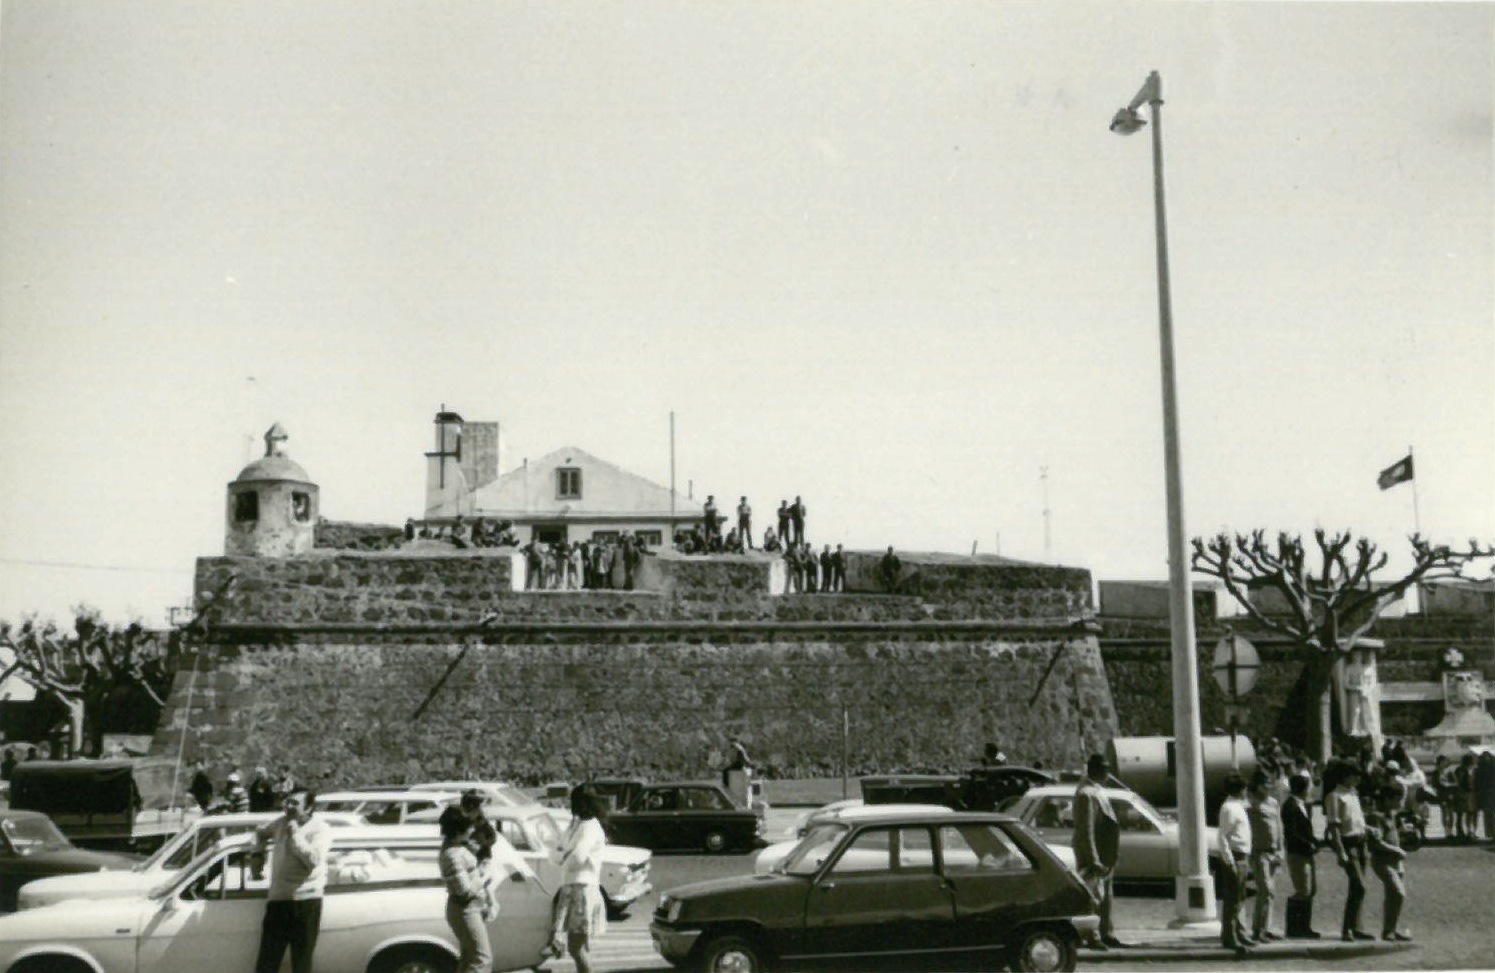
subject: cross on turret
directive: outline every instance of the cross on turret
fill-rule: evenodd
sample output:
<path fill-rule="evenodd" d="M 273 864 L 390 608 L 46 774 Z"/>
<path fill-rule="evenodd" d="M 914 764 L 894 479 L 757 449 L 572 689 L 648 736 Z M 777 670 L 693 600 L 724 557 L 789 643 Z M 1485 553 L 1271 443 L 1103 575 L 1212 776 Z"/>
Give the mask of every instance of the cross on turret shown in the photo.
<path fill-rule="evenodd" d="M 283 443 L 290 437 L 278 421 L 264 434 L 266 457 L 284 455 Z"/>

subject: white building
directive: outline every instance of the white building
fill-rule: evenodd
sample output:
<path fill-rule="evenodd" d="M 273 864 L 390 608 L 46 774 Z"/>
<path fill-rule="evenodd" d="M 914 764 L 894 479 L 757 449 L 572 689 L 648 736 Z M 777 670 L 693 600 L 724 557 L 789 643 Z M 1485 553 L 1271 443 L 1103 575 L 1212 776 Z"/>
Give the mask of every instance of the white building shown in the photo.
<path fill-rule="evenodd" d="M 633 532 L 650 545 L 659 546 L 670 542 L 676 530 L 687 530 L 702 519 L 702 505 L 572 445 L 557 450 L 498 475 L 499 443 L 496 433 L 490 437 L 495 445 L 478 457 L 465 446 L 469 426 L 486 430 L 497 423 L 466 424 L 459 415 L 444 409 L 436 417 L 436 450 L 427 454 L 426 521 L 461 516 L 469 520 L 479 517 L 489 521 L 512 520 L 521 543 L 534 538 L 546 543 L 563 540 L 572 542 Z"/>

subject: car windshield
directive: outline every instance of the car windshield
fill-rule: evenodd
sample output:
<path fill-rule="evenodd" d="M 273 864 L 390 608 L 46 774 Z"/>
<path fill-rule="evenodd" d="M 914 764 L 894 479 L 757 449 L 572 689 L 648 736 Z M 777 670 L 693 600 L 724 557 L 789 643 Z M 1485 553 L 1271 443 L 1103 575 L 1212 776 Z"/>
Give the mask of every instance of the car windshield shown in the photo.
<path fill-rule="evenodd" d="M 775 870 L 791 875 L 810 876 L 819 871 L 849 829 L 846 825 L 835 823 L 823 823 L 812 828 L 798 843 Z"/>
<path fill-rule="evenodd" d="M 193 874 L 200 868 L 206 865 L 214 855 L 216 850 L 212 844 L 208 844 L 204 849 L 181 868 L 170 875 L 151 889 L 147 896 L 152 899 L 160 899 L 169 895 L 179 886 L 183 874 Z"/>
<path fill-rule="evenodd" d="M 56 851 L 71 847 L 70 842 L 47 817 L 27 815 L 0 819 L 0 826 L 13 849 L 19 855 L 24 856 L 46 851 Z"/>

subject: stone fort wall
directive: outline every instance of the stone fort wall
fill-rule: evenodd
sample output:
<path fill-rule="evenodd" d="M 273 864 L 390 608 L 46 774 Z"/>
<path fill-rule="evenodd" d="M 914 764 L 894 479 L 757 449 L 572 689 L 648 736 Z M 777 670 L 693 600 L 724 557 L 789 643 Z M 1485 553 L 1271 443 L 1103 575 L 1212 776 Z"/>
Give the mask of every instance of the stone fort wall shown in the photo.
<path fill-rule="evenodd" d="M 433 554 L 325 552 L 285 559 L 203 558 L 197 566 L 198 595 L 218 591 L 234 575 L 217 606 L 211 640 L 179 673 L 156 735 L 155 750 L 204 757 L 215 767 L 289 764 L 324 787 L 474 776 L 534 782 L 615 773 L 702 777 L 720 767 L 729 734 L 740 736 L 761 766 L 778 777 L 838 774 L 844 757 L 850 773 L 960 769 L 971 764 L 993 739 L 1016 757 L 1071 767 L 1117 732 L 1117 714 L 1093 628 L 1081 620 L 1090 609 L 1089 572 L 984 559 L 905 556 L 905 584 L 897 594 L 873 593 L 868 579 L 837 595 L 771 595 L 774 560 L 766 557 L 650 557 L 632 592 L 528 592 L 512 590 L 517 561 L 504 552 L 481 550 Z M 848 578 L 873 579 L 876 554 L 853 554 Z"/>

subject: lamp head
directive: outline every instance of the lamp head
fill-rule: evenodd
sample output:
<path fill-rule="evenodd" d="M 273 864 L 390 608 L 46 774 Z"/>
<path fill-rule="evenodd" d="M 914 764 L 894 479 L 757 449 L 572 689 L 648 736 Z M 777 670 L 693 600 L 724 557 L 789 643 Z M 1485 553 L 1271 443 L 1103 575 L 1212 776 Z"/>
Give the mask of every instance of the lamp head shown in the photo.
<path fill-rule="evenodd" d="M 1141 129 L 1147 123 L 1134 108 L 1125 107 L 1118 110 L 1110 125 L 1110 131 L 1122 135 L 1130 135 Z"/>

